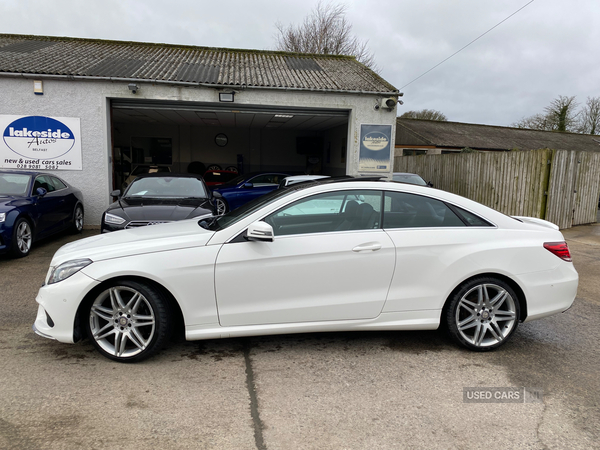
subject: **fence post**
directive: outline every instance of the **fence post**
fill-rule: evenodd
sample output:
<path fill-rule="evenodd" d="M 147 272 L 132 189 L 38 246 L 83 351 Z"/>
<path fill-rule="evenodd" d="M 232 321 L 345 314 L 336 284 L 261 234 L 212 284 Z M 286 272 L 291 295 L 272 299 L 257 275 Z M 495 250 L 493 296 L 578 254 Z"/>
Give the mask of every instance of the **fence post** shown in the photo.
<path fill-rule="evenodd" d="M 541 199 L 540 218 L 546 220 L 548 213 L 547 209 L 548 205 L 548 199 L 550 187 L 550 176 L 552 165 L 554 158 L 555 154 L 555 150 L 546 149 L 543 153 L 543 157 L 547 162 L 544 170 L 542 174 L 541 185 Z"/>

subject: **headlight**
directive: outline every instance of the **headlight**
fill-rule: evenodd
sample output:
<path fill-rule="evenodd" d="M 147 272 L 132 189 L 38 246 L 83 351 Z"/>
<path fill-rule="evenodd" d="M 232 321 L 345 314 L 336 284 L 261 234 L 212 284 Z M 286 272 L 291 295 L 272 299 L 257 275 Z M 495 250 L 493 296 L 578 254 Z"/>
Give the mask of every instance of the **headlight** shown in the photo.
<path fill-rule="evenodd" d="M 6 217 L 6 213 L 0 213 L 0 223 L 5 222 Z"/>
<path fill-rule="evenodd" d="M 122 218 L 118 216 L 108 213 L 106 213 L 104 218 L 105 222 L 110 224 L 119 225 L 125 222 L 125 219 Z"/>
<path fill-rule="evenodd" d="M 54 268 L 51 272 L 48 278 L 48 284 L 53 284 L 61 281 L 67 278 L 76 273 L 85 267 L 92 263 L 92 261 L 88 259 L 79 259 L 65 262 Z"/>

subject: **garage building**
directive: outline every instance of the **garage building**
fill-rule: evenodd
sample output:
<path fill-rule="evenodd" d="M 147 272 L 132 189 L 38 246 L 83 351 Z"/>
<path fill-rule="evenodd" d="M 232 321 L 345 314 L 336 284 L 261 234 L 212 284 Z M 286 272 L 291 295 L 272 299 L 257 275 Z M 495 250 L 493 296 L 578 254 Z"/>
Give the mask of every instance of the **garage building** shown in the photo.
<path fill-rule="evenodd" d="M 99 225 L 103 210 L 113 201 L 110 192 L 121 187 L 137 166 L 165 166 L 172 172 L 193 172 L 212 166 L 246 172 L 275 170 L 332 175 L 388 175 L 392 172 L 397 96 L 397 89 L 351 57 L 114 41 L 0 34 L 0 131 L 4 138 L 0 143 L 0 168 L 24 168 L 52 170 L 84 192 L 87 226 Z"/>

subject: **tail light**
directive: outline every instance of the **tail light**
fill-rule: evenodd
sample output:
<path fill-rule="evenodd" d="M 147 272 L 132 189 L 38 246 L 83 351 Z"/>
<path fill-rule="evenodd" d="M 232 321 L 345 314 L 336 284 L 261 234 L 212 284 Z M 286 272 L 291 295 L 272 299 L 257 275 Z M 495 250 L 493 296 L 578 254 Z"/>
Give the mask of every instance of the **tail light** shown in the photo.
<path fill-rule="evenodd" d="M 544 243 L 544 247 L 552 253 L 567 262 L 572 262 L 572 258 L 567 244 L 566 242 L 548 242 Z"/>

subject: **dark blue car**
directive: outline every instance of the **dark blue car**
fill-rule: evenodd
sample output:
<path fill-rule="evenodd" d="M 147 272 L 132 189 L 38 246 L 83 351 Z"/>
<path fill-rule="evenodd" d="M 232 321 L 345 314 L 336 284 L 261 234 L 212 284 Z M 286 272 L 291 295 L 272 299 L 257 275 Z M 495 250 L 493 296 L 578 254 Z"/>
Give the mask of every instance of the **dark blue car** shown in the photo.
<path fill-rule="evenodd" d="M 76 232 L 82 232 L 84 218 L 83 197 L 81 192 L 53 174 L 27 171 L 0 170 L 0 253 L 9 253 L 15 257 L 23 257 L 28 255 L 32 245 L 36 241 L 69 228 Z"/>
<path fill-rule="evenodd" d="M 265 194 L 277 189 L 281 181 L 291 174 L 276 172 L 256 172 L 238 176 L 230 181 L 215 188 L 212 192 L 217 194 L 215 200 L 218 215 L 221 215 Z"/>

